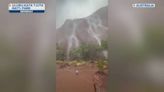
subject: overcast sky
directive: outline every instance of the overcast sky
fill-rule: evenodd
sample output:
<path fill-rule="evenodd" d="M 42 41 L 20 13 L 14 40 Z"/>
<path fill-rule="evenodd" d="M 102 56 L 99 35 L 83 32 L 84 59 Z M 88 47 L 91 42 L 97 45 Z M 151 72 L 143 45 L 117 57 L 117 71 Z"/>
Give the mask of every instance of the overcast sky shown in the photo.
<path fill-rule="evenodd" d="M 100 8 L 108 5 L 108 0 L 57 0 L 56 11 L 57 14 L 56 19 L 57 22 L 56 25 L 57 28 L 61 26 L 67 18 L 68 19 L 73 19 L 86 17 L 90 15 L 94 12 Z"/>

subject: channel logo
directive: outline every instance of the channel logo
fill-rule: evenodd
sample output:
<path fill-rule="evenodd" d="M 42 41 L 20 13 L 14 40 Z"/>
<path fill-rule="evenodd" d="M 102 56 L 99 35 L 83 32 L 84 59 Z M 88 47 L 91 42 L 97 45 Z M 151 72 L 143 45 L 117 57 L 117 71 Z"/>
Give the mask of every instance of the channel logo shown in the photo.
<path fill-rule="evenodd" d="M 8 11 L 11 13 L 30 13 L 28 12 L 33 13 L 44 13 L 45 11 L 45 4 L 43 3 L 10 3 L 8 6 Z"/>
<path fill-rule="evenodd" d="M 131 7 L 136 8 L 155 8 L 156 5 L 153 3 L 136 3 L 131 5 L 133 6 Z"/>

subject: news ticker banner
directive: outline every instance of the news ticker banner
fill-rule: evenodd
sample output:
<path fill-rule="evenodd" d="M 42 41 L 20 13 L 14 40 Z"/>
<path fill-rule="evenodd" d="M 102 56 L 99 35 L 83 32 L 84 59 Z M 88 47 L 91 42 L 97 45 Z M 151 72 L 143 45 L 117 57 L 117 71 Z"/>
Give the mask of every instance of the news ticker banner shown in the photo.
<path fill-rule="evenodd" d="M 8 11 L 11 13 L 44 13 L 45 11 L 45 4 L 43 3 L 12 3 L 8 4 Z"/>

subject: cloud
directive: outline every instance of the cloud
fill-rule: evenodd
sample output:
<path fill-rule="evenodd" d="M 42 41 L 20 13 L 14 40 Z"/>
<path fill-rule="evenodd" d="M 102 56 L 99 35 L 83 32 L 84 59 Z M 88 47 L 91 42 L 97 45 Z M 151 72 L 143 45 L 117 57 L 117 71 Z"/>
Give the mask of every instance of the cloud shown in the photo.
<path fill-rule="evenodd" d="M 56 6 L 57 12 L 57 18 L 56 16 L 57 23 L 57 27 L 61 26 L 67 18 L 68 19 L 73 19 L 86 17 L 90 15 L 97 10 L 102 7 L 108 5 L 108 0 L 57 0 L 57 8 Z"/>

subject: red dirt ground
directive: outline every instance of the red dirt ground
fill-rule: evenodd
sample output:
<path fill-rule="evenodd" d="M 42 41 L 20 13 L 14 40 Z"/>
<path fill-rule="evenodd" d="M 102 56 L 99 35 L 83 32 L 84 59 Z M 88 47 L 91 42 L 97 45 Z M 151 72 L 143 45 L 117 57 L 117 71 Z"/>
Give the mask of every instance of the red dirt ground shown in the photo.
<path fill-rule="evenodd" d="M 57 74 L 56 83 L 57 92 L 94 92 L 93 82 L 92 80 L 93 74 L 98 70 L 94 67 L 88 66 L 84 66 L 78 67 L 79 73 L 79 75 L 76 75 L 75 73 L 75 69 L 78 69 L 76 68 L 72 66 L 72 67 L 60 69 L 58 66 L 56 73 Z"/>

